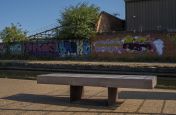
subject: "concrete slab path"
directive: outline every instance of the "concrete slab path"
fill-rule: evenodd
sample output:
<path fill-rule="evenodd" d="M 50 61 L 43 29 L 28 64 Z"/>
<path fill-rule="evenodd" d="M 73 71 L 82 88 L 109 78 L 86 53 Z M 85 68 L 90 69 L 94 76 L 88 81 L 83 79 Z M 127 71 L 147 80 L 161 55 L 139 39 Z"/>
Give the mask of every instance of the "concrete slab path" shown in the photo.
<path fill-rule="evenodd" d="M 119 89 L 120 91 L 119 95 L 120 101 L 125 101 L 118 106 L 114 107 L 108 107 L 104 106 L 105 102 L 103 100 L 107 98 L 107 93 L 106 88 L 92 87 L 85 87 L 85 93 L 84 98 L 82 101 L 70 104 L 69 101 L 69 86 L 51 85 L 38 85 L 36 81 L 25 80 L 5 79 L 0 79 L 0 115 L 63 115 L 118 115 L 152 115 L 150 114 L 157 115 L 163 114 L 166 115 L 176 115 L 176 90 L 168 90 L 158 89 L 150 90 L 128 89 Z"/>

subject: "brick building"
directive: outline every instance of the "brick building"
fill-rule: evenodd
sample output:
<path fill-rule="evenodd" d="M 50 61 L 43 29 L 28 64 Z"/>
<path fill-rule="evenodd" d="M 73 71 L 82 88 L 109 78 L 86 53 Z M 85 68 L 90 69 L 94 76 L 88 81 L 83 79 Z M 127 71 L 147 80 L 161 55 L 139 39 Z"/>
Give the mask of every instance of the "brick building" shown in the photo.
<path fill-rule="evenodd" d="M 104 12 L 101 12 L 97 25 L 96 30 L 98 33 L 107 33 L 112 32 L 121 31 L 125 30 L 125 21 L 112 15 L 108 13 L 103 11 Z"/>

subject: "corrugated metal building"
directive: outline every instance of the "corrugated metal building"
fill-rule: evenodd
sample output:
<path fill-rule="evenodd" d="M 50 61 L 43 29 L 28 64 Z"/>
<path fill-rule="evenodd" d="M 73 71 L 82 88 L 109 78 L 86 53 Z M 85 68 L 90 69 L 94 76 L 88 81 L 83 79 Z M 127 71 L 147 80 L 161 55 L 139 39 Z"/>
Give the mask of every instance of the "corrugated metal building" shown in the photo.
<path fill-rule="evenodd" d="M 153 31 L 161 31 L 176 32 L 176 0 L 125 0 L 126 6 L 126 27 L 127 31 L 148 32 Z"/>

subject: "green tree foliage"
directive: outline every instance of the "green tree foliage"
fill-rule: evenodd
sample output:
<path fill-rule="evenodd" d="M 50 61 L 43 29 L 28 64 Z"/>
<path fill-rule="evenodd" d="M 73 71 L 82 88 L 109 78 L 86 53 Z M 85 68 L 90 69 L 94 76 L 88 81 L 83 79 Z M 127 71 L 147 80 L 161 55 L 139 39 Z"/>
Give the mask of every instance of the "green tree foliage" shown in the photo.
<path fill-rule="evenodd" d="M 61 39 L 83 39 L 88 38 L 94 34 L 96 33 L 96 23 L 97 23 L 100 12 L 100 8 L 94 5 L 90 5 L 86 3 L 80 3 L 75 6 L 70 6 L 70 7 L 65 9 L 61 16 L 61 20 L 60 18 L 58 21 L 61 26 L 61 28 L 59 32 L 59 35 Z"/>
<path fill-rule="evenodd" d="M 19 28 L 21 27 L 12 23 L 11 26 L 7 27 L 4 28 L 0 33 L 0 40 L 1 38 L 3 42 L 7 43 L 14 42 L 23 41 L 27 40 L 26 34 L 28 33 L 24 31 L 23 32 L 22 28 Z"/>

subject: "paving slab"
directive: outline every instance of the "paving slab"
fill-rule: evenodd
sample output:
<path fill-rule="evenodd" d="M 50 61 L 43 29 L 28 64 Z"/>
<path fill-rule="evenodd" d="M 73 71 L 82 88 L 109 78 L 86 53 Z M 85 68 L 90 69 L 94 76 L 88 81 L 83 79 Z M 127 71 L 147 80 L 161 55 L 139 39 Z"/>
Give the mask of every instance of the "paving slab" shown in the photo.
<path fill-rule="evenodd" d="M 162 113 L 162 109 L 164 101 L 162 100 L 145 100 L 145 101 L 141 106 L 140 110 L 138 111 L 141 113 L 152 113 L 157 114 L 158 112 L 158 114 Z"/>
<path fill-rule="evenodd" d="M 166 101 L 164 106 L 163 113 L 170 114 L 176 114 L 176 100 L 171 100 L 173 101 L 168 100 L 170 101 Z"/>
<path fill-rule="evenodd" d="M 122 102 L 116 106 L 112 107 L 108 107 L 103 105 L 104 101 L 107 97 L 107 89 L 99 87 L 85 87 L 85 93 L 82 101 L 77 102 L 73 103 L 69 103 L 69 86 L 53 85 L 40 85 L 34 80 L 22 80 L 8 79 L 0 78 L 0 115 L 85 115 L 118 115 L 148 115 L 152 114 L 157 115 L 161 114 L 172 115 L 176 115 L 176 90 L 156 89 L 152 90 L 138 89 L 129 89 L 119 88 L 119 97 Z"/>
<path fill-rule="evenodd" d="M 142 104 L 143 104 L 144 100 L 140 100 L 134 99 L 133 100 L 129 99 L 127 100 L 125 100 L 123 104 L 122 104 L 117 108 L 115 108 L 117 109 L 113 111 L 116 112 L 121 112 L 124 113 L 122 112 L 133 113 L 138 112 L 138 110 Z"/>

